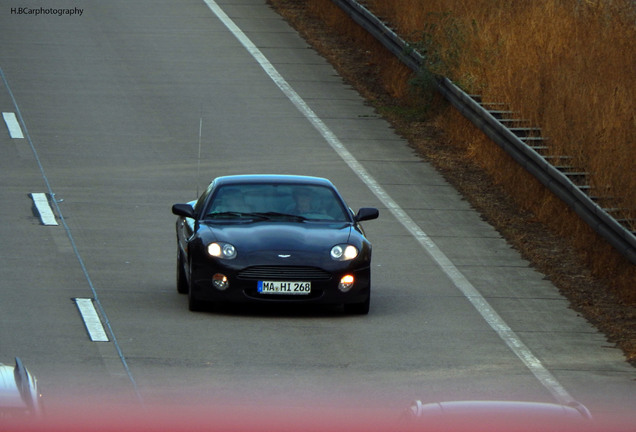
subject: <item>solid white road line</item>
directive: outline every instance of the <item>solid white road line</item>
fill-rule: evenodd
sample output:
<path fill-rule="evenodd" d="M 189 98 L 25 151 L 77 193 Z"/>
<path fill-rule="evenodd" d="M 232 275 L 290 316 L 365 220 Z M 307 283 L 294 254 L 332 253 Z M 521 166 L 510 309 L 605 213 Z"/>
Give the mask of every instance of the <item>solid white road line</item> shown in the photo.
<path fill-rule="evenodd" d="M 3 112 L 2 114 L 8 129 L 10 137 L 16 139 L 20 139 L 24 138 L 22 130 L 16 117 L 15 113 L 11 112 Z"/>
<path fill-rule="evenodd" d="M 346 148 L 338 138 L 314 112 L 272 65 L 264 55 L 242 31 L 223 11 L 213 0 L 204 0 L 210 9 L 233 34 L 259 64 L 278 87 L 317 130 L 330 145 L 394 216 L 412 235 L 474 307 L 483 318 L 541 383 L 561 404 L 576 401 L 504 321 L 487 301 L 436 244 L 390 196 Z"/>
<path fill-rule="evenodd" d="M 58 225 L 54 214 L 49 204 L 47 197 L 45 193 L 32 193 L 31 196 L 33 200 L 35 206 L 39 213 L 42 224 L 50 226 Z"/>
<path fill-rule="evenodd" d="M 106 334 L 103 326 L 94 306 L 92 299 L 88 298 L 75 298 L 74 300 L 78 308 L 90 337 L 91 341 L 100 342 L 108 342 L 109 340 Z"/>

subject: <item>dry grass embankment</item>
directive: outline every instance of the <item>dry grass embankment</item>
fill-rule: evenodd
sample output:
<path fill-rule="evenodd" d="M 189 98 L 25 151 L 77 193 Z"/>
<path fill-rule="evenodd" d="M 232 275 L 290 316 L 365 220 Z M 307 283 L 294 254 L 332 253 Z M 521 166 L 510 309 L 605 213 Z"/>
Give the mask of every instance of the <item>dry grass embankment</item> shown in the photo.
<path fill-rule="evenodd" d="M 514 109 L 543 129 L 553 148 L 553 154 L 573 155 L 576 164 L 592 172 L 591 181 L 597 195 L 612 196 L 617 200 L 606 205 L 627 209 L 623 215 L 636 219 L 636 66 L 636 15 L 632 1 L 536 0 L 531 2 L 479 0 L 406 0 L 382 1 L 370 0 L 370 7 L 394 25 L 404 35 L 432 55 L 431 69 L 448 77 L 469 92 L 484 95 L 485 100 L 507 102 Z"/>
<path fill-rule="evenodd" d="M 634 119 L 635 51 L 629 44 L 635 39 L 634 16 L 615 14 L 622 1 L 586 2 L 579 8 L 576 0 L 540 0 L 529 2 L 478 0 L 416 0 L 368 1 L 367 6 L 397 29 L 401 35 L 427 49 L 432 59 L 431 70 L 450 77 L 468 91 L 483 94 L 485 99 L 510 103 L 510 108 L 522 113 L 550 137 L 555 152 L 574 156 L 579 167 L 591 172 L 593 184 L 621 201 L 615 205 L 633 210 L 636 206 Z M 391 121 L 401 133 L 457 187 L 539 270 L 544 271 L 573 303 L 573 307 L 598 326 L 625 351 L 629 361 L 636 365 L 636 267 L 613 250 L 570 210 L 455 111 L 446 106 L 436 94 L 427 94 L 422 79 L 413 79 L 412 73 L 348 18 L 329 0 L 269 0 L 315 47 Z"/>
<path fill-rule="evenodd" d="M 429 55 L 431 71 L 447 76 L 471 93 L 483 95 L 484 100 L 508 103 L 512 109 L 542 128 L 544 136 L 550 137 L 550 154 L 573 156 L 573 165 L 590 173 L 589 181 L 595 196 L 607 197 L 599 205 L 622 210 L 615 213 L 616 218 L 636 219 L 636 48 L 636 14 L 631 0 L 536 0 L 531 2 L 479 0 L 404 0 L 384 1 L 368 0 L 369 7 Z M 456 119 L 447 117 L 446 130 L 453 131 L 453 140 L 464 144 L 466 150 L 489 171 L 497 183 L 506 184 L 511 191 L 520 191 L 520 204 L 572 240 L 585 255 L 597 275 L 611 274 L 614 287 L 628 301 L 636 302 L 636 274 L 634 266 L 595 247 L 598 241 L 566 210 L 539 186 L 533 186 L 532 194 L 527 191 L 528 179 L 511 169 L 502 169 L 502 156 L 480 137 L 474 140 L 465 128 L 458 129 Z"/>

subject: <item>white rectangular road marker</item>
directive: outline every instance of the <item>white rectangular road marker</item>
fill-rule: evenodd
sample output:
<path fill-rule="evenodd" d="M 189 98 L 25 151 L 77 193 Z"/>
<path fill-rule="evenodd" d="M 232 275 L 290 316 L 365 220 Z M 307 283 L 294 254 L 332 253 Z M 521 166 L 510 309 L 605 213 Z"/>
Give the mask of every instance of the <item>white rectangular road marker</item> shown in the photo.
<path fill-rule="evenodd" d="M 16 139 L 20 139 L 24 138 L 21 128 L 14 112 L 3 112 L 2 114 L 8 129 L 10 137 Z"/>
<path fill-rule="evenodd" d="M 78 308 L 90 337 L 91 341 L 100 342 L 108 342 L 109 340 L 106 334 L 103 326 L 95 308 L 92 299 L 88 298 L 75 298 L 74 300 Z"/>
<path fill-rule="evenodd" d="M 49 204 L 46 194 L 42 193 L 32 193 L 31 196 L 36 207 L 39 213 L 41 221 L 43 225 L 58 225 L 54 214 Z"/>

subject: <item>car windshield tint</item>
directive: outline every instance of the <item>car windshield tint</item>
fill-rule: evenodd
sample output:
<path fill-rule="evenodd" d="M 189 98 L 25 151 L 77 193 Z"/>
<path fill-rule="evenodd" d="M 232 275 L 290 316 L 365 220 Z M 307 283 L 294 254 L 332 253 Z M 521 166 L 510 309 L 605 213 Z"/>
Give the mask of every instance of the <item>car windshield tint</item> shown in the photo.
<path fill-rule="evenodd" d="M 350 221 L 347 211 L 339 198 L 331 188 L 312 185 L 300 185 L 247 184 L 243 185 L 229 185 L 220 187 L 214 194 L 205 213 L 205 219 L 256 219 L 296 221 L 314 220 L 327 221 Z"/>

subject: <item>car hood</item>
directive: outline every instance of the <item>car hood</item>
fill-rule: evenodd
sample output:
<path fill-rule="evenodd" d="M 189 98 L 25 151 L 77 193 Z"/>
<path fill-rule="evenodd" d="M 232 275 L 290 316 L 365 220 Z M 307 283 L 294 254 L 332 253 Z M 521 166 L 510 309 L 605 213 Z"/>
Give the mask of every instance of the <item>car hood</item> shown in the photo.
<path fill-rule="evenodd" d="M 253 223 L 220 225 L 212 224 L 206 226 L 216 241 L 232 243 L 239 251 L 257 252 L 262 251 L 278 251 L 317 252 L 327 250 L 339 243 L 346 243 L 349 239 L 353 225 L 349 223 L 316 223 L 308 222 L 298 223 L 276 222 L 251 222 Z"/>

